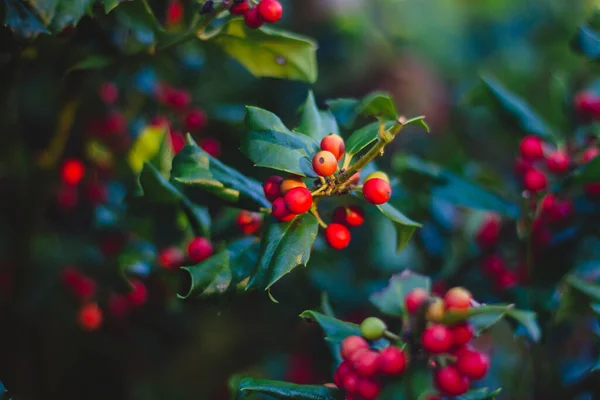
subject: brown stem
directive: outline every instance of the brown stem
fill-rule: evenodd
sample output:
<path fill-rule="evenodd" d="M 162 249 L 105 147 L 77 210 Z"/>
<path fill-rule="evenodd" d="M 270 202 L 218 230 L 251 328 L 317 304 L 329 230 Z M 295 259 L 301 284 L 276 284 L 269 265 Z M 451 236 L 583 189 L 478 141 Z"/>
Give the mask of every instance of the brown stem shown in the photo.
<path fill-rule="evenodd" d="M 327 228 L 327 224 L 323 221 L 318 212 L 317 206 L 316 203 L 313 203 L 310 209 L 310 211 L 315 217 L 320 226 L 325 229 Z"/>

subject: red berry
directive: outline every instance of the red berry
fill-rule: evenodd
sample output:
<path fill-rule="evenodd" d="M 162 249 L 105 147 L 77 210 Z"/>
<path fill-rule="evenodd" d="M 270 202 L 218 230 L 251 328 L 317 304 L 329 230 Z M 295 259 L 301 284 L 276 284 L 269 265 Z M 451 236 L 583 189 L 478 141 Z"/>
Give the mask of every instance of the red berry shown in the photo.
<path fill-rule="evenodd" d="M 595 182 L 584 185 L 584 191 L 586 195 L 587 196 L 594 199 L 600 198 L 600 182 Z"/>
<path fill-rule="evenodd" d="M 343 139 L 339 135 L 333 134 L 324 137 L 321 141 L 320 146 L 321 150 L 329 151 L 335 156 L 338 161 L 343 157 L 345 150 L 345 144 Z"/>
<path fill-rule="evenodd" d="M 352 393 L 357 393 L 358 386 L 359 380 L 358 374 L 352 370 L 347 372 L 343 379 L 343 387 L 347 392 Z"/>
<path fill-rule="evenodd" d="M 373 376 L 377 373 L 378 369 L 379 354 L 373 350 L 367 349 L 363 349 L 353 353 L 351 357 L 351 362 L 353 368 L 359 376 L 368 378 Z"/>
<path fill-rule="evenodd" d="M 550 243 L 551 239 L 551 232 L 545 220 L 538 218 L 533 220 L 532 227 L 532 232 L 533 244 L 539 247 L 545 247 Z"/>
<path fill-rule="evenodd" d="M 231 14 L 236 15 L 243 15 L 249 8 L 249 4 L 247 0 L 244 0 L 236 4 L 235 3 L 231 6 L 229 10 Z"/>
<path fill-rule="evenodd" d="M 424 349 L 429 352 L 435 354 L 439 354 L 448 352 L 452 346 L 453 342 L 453 338 L 450 331 L 446 326 L 438 324 L 433 324 L 424 330 L 421 337 L 421 343 Z"/>
<path fill-rule="evenodd" d="M 357 387 L 357 394 L 363 398 L 361 399 L 368 400 L 375 400 L 379 394 L 381 390 L 381 385 L 377 382 L 373 380 L 367 379 L 359 379 Z"/>
<path fill-rule="evenodd" d="M 167 7 L 166 20 L 166 24 L 171 26 L 178 25 L 182 21 L 184 13 L 184 9 L 182 3 L 178 1 L 170 1 Z"/>
<path fill-rule="evenodd" d="M 350 362 L 345 360 L 338 367 L 334 375 L 334 382 L 339 388 L 343 389 L 343 381 L 346 375 L 350 372 L 352 372 L 352 368 L 350 364 Z"/>
<path fill-rule="evenodd" d="M 469 309 L 471 305 L 472 296 L 469 291 L 461 287 L 454 287 L 447 292 L 444 297 L 444 304 L 447 310 L 457 312 L 463 312 Z"/>
<path fill-rule="evenodd" d="M 289 221 L 294 218 L 295 215 L 288 209 L 285 202 L 283 197 L 279 197 L 273 201 L 272 206 L 272 216 L 281 221 Z"/>
<path fill-rule="evenodd" d="M 493 254 L 486 257 L 482 261 L 482 268 L 485 273 L 490 276 L 494 277 L 501 273 L 505 269 L 505 265 L 504 261 L 501 256 L 496 254 Z"/>
<path fill-rule="evenodd" d="M 61 278 L 63 283 L 76 298 L 83 301 L 89 301 L 94 295 L 96 291 L 96 284 L 94 280 L 73 267 L 67 267 L 62 271 Z"/>
<path fill-rule="evenodd" d="M 366 340 L 360 336 L 356 335 L 352 335 L 354 336 L 349 336 L 344 339 L 341 343 L 341 354 L 344 360 L 350 360 L 351 356 L 357 351 L 361 349 L 369 349 L 369 346 Z"/>
<path fill-rule="evenodd" d="M 110 105 L 117 101 L 119 92 L 117 87 L 114 83 L 110 82 L 106 82 L 100 85 L 98 93 L 100 98 L 105 104 Z"/>
<path fill-rule="evenodd" d="M 525 174 L 524 179 L 524 185 L 526 189 L 534 193 L 541 191 L 547 188 L 547 183 L 548 185 L 547 179 L 544 173 L 534 168 L 530 168 Z"/>
<path fill-rule="evenodd" d="M 283 198 L 285 202 L 287 209 L 294 214 L 302 214 L 308 211 L 312 205 L 312 195 L 310 191 L 306 188 L 301 187 L 297 187 L 290 190 L 285 194 Z"/>
<path fill-rule="evenodd" d="M 496 278 L 495 283 L 498 290 L 505 290 L 514 287 L 518 284 L 518 276 L 512 270 L 505 269 L 499 273 Z"/>
<path fill-rule="evenodd" d="M 582 91 L 577 93 L 573 100 L 574 104 L 575 110 L 582 118 L 598 118 L 600 115 L 600 98 L 593 93 L 589 91 Z"/>
<path fill-rule="evenodd" d="M 556 174 L 562 174 L 568 171 L 569 167 L 570 167 L 571 161 L 569 154 L 565 151 L 557 150 L 548 155 L 546 161 L 546 165 L 550 171 Z"/>
<path fill-rule="evenodd" d="M 188 248 L 188 257 L 191 261 L 196 262 L 201 262 L 210 257 L 213 253 L 213 248 L 211 242 L 207 238 L 201 237 L 196 237 L 189 243 Z"/>
<path fill-rule="evenodd" d="M 549 216 L 553 211 L 555 204 L 556 200 L 556 196 L 551 193 L 547 193 L 542 199 L 540 203 L 540 214 L 544 216 Z"/>
<path fill-rule="evenodd" d="M 221 155 L 221 145 L 220 141 L 214 138 L 204 138 L 200 143 L 200 147 L 207 153 L 211 156 L 215 158 L 219 158 Z"/>
<path fill-rule="evenodd" d="M 360 207 L 353 205 L 346 207 L 337 207 L 334 211 L 333 218 L 333 222 L 350 226 L 354 227 L 362 225 L 364 221 L 364 212 Z"/>
<path fill-rule="evenodd" d="M 120 113 L 116 111 L 112 111 L 103 121 L 102 126 L 103 131 L 102 134 L 111 136 L 123 133 L 125 132 L 127 124 L 125 117 Z"/>
<path fill-rule="evenodd" d="M 449 327 L 450 332 L 452 336 L 453 344 L 455 346 L 464 346 L 472 340 L 474 335 L 472 325 L 468 323 L 462 323 Z"/>
<path fill-rule="evenodd" d="M 600 150 L 596 147 L 588 147 L 584 152 L 582 156 L 582 163 L 586 163 L 590 161 L 600 154 Z"/>
<path fill-rule="evenodd" d="M 521 155 L 524 159 L 531 160 L 537 160 L 543 158 L 543 150 L 542 141 L 539 137 L 530 135 L 523 138 L 520 143 L 520 151 Z"/>
<path fill-rule="evenodd" d="M 470 379 L 477 380 L 482 379 L 487 373 L 489 366 L 489 360 L 487 356 L 479 352 L 470 349 L 466 349 L 457 353 L 456 367 L 459 373 Z"/>
<path fill-rule="evenodd" d="M 182 133 L 175 131 L 171 131 L 170 134 L 170 139 L 172 147 L 174 153 L 179 153 L 185 146 L 185 141 L 186 143 L 185 137 Z"/>
<path fill-rule="evenodd" d="M 468 392 L 469 383 L 468 379 L 460 374 L 456 367 L 452 366 L 448 366 L 443 368 L 438 369 L 435 373 L 434 379 L 437 389 L 445 395 L 452 396 L 458 396 Z"/>
<path fill-rule="evenodd" d="M 279 176 L 270 176 L 263 184 L 263 190 L 266 197 L 271 203 L 276 199 L 282 195 L 280 191 L 280 185 L 283 180 L 283 178 Z"/>
<path fill-rule="evenodd" d="M 492 247 L 498 243 L 500 237 L 501 227 L 501 220 L 499 216 L 492 213 L 486 215 L 475 236 L 475 240 L 478 245 L 483 249 L 487 249 Z"/>
<path fill-rule="evenodd" d="M 158 263 L 162 268 L 169 269 L 173 269 L 178 267 L 182 265 L 184 260 L 184 253 L 178 248 L 173 246 L 164 249 L 159 253 L 158 258 Z"/>
<path fill-rule="evenodd" d="M 191 101 L 191 96 L 188 91 L 179 89 L 170 88 L 166 91 L 165 98 L 165 103 L 172 108 L 176 110 L 184 110 L 190 105 Z"/>
<path fill-rule="evenodd" d="M 405 296 L 404 303 L 406 309 L 409 313 L 413 313 L 417 312 L 423 303 L 429 298 L 429 294 L 425 289 L 421 288 L 416 288 L 412 290 Z"/>
<path fill-rule="evenodd" d="M 127 294 L 127 298 L 134 306 L 141 306 L 146 303 L 148 295 L 147 289 L 143 282 L 137 279 L 130 280 L 132 286 L 131 291 Z"/>
<path fill-rule="evenodd" d="M 261 27 L 264 23 L 260 16 L 256 7 L 255 8 L 249 9 L 244 13 L 244 20 L 246 24 L 247 27 L 254 29 Z"/>
<path fill-rule="evenodd" d="M 79 324 L 82 329 L 86 331 L 95 331 L 101 326 L 103 318 L 102 312 L 98 305 L 94 303 L 90 303 L 85 305 L 80 309 L 78 318 Z"/>
<path fill-rule="evenodd" d="M 549 221 L 558 224 L 564 222 L 569 219 L 569 218 L 573 213 L 573 206 L 572 202 L 568 199 L 562 200 L 556 199 L 554 204 L 548 215 Z"/>
<path fill-rule="evenodd" d="M 339 250 L 347 247 L 350 241 L 351 237 L 349 230 L 344 225 L 333 223 L 329 224 L 325 230 L 325 238 L 329 246 L 335 249 Z"/>
<path fill-rule="evenodd" d="M 376 205 L 385 203 L 390 199 L 391 195 L 391 187 L 389 183 L 382 179 L 378 178 L 373 178 L 366 181 L 363 185 L 362 192 L 365 199 L 369 202 Z"/>
<path fill-rule="evenodd" d="M 336 158 L 334 154 L 328 151 L 322 150 L 315 154 L 312 160 L 312 166 L 317 175 L 325 177 L 333 175 L 336 171 L 338 166 Z"/>
<path fill-rule="evenodd" d="M 200 131 L 206 126 L 207 122 L 207 115 L 203 110 L 196 108 L 190 110 L 187 114 L 185 118 L 185 126 L 187 130 L 192 131 Z"/>
<path fill-rule="evenodd" d="M 440 396 L 433 394 L 428 394 L 422 399 L 425 400 L 443 400 Z"/>
<path fill-rule="evenodd" d="M 262 220 L 260 214 L 244 210 L 242 210 L 238 215 L 236 222 L 239 228 L 244 234 L 249 235 L 255 232 L 260 228 Z"/>
<path fill-rule="evenodd" d="M 81 160 L 72 158 L 64 161 L 61 167 L 61 177 L 64 183 L 71 185 L 77 185 L 82 179 L 84 175 L 85 171 L 85 166 Z"/>
<path fill-rule="evenodd" d="M 283 9 L 279 1 L 275 0 L 261 0 L 256 8 L 257 8 L 260 18 L 264 21 L 268 23 L 274 23 L 280 20 L 283 12 Z"/>
<path fill-rule="evenodd" d="M 394 346 L 390 346 L 385 348 L 380 352 L 379 357 L 379 371 L 386 375 L 394 375 L 401 374 L 405 370 L 407 363 L 406 356 L 403 351 L 398 347 Z"/>

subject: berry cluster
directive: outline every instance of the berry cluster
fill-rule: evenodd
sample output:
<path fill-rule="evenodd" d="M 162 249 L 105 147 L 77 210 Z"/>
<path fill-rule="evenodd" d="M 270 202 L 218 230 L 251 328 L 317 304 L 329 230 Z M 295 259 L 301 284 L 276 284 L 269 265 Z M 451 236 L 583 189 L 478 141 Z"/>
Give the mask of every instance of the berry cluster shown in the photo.
<path fill-rule="evenodd" d="M 241 210 L 238 214 L 236 220 L 236 224 L 238 228 L 242 233 L 246 235 L 250 235 L 254 233 L 259 230 L 262 224 L 262 214 L 248 211 L 246 210 Z"/>
<path fill-rule="evenodd" d="M 403 350 L 399 347 L 391 345 L 380 350 L 372 349 L 369 343 L 363 336 L 349 336 L 341 342 L 341 354 L 344 360 L 338 367 L 334 375 L 334 382 L 337 387 L 345 391 L 347 400 L 372 400 L 376 399 L 387 380 L 404 372 L 407 365 L 407 357 Z M 370 317 L 361 324 L 361 331 L 364 337 L 365 329 L 373 338 L 377 332 L 383 334 L 386 325 L 377 318 Z"/>
<path fill-rule="evenodd" d="M 213 247 L 211 243 L 207 238 L 201 237 L 196 237 L 189 242 L 187 249 L 187 257 L 181 249 L 175 246 L 170 246 L 163 249 L 159 252 L 157 259 L 158 266 L 168 270 L 173 270 L 179 268 L 180 266 L 192 263 L 200 263 L 213 255 Z"/>
<path fill-rule="evenodd" d="M 438 391 L 447 396 L 458 396 L 468 392 L 470 381 L 482 379 L 488 371 L 489 363 L 487 356 L 467 346 L 474 336 L 473 328 L 468 322 L 462 322 L 448 326 L 444 323 L 445 315 L 450 314 L 454 316 L 466 315 L 471 306 L 472 295 L 465 289 L 458 286 L 447 291 L 443 298 L 431 297 L 425 290 L 420 288 L 414 289 L 405 296 L 405 308 L 409 314 L 414 316 L 423 312 L 428 325 L 424 329 L 420 336 L 420 346 L 428 355 L 431 365 L 435 367 L 434 382 Z"/>
<path fill-rule="evenodd" d="M 275 23 L 281 19 L 283 12 L 283 6 L 276 0 L 262 0 L 254 7 L 249 0 L 234 0 L 234 4 L 229 9 L 230 13 L 234 15 L 243 15 L 246 25 L 250 28 L 255 29 L 260 27 L 265 23 Z"/>
<path fill-rule="evenodd" d="M 339 135 L 331 134 L 322 139 L 320 146 L 320 151 L 313 156 L 312 163 L 313 170 L 320 178 L 316 182 L 317 186 L 312 193 L 300 176 L 290 176 L 285 179 L 279 176 L 271 176 L 263 184 L 264 195 L 272 204 L 271 214 L 280 221 L 290 221 L 296 215 L 310 211 L 313 204 L 313 193 L 321 193 L 323 189 L 334 188 L 336 179 L 336 174 L 339 170 L 338 162 L 342 159 L 345 153 L 345 142 Z M 349 227 L 358 227 L 364 222 L 364 214 L 362 209 L 355 205 L 337 207 L 333 213 L 332 223 L 328 225 L 322 224 L 325 229 L 325 238 L 329 246 L 338 250 L 347 247 L 351 238 Z M 383 204 L 391 198 L 391 188 L 389 178 L 385 173 L 377 171 L 367 176 L 361 188 L 358 184 L 360 179 L 360 175 L 358 171 L 345 182 L 341 182 L 341 190 L 335 194 L 344 194 L 354 190 L 362 190 L 363 197 L 372 204 Z"/>

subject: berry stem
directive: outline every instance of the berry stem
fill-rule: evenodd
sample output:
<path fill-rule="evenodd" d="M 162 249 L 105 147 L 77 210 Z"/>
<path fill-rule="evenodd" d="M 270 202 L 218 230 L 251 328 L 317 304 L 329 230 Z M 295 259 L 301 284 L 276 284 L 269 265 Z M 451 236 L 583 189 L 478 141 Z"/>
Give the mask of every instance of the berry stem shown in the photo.
<path fill-rule="evenodd" d="M 220 11 L 219 9 L 215 8 L 211 13 L 203 15 L 199 13 L 195 13 L 188 29 L 182 34 L 165 43 L 158 47 L 157 51 L 163 51 L 174 46 L 184 43 L 196 37 L 200 39 L 204 39 L 204 34 L 206 29 L 212 20 L 216 18 Z"/>
<path fill-rule="evenodd" d="M 318 211 L 317 207 L 315 203 L 313 203 L 310 209 L 310 213 L 314 215 L 317 220 L 317 221 L 321 227 L 325 229 L 327 228 L 327 224 L 323 221 L 318 212 Z"/>
<path fill-rule="evenodd" d="M 392 340 L 399 342 L 402 342 L 402 338 L 399 336 L 390 331 L 386 330 L 384 333 L 384 336 L 389 339 Z"/>
<path fill-rule="evenodd" d="M 267 214 L 270 214 L 271 212 L 271 208 L 260 207 L 259 210 L 259 212 Z"/>

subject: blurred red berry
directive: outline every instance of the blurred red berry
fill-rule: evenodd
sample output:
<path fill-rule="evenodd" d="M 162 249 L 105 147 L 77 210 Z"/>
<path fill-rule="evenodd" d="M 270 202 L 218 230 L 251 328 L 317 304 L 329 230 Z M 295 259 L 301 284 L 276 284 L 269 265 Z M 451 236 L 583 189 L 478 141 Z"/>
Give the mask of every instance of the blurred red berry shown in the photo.
<path fill-rule="evenodd" d="M 192 108 L 187 114 L 185 118 L 185 126 L 187 130 L 192 131 L 200 131 L 205 128 L 208 119 L 206 113 L 202 110 L 198 108 Z"/>
<path fill-rule="evenodd" d="M 256 7 L 249 9 L 244 13 L 244 19 L 246 26 L 252 29 L 254 29 L 258 28 L 262 26 L 264 22 L 263 21 L 260 17 L 258 11 Z"/>
<path fill-rule="evenodd" d="M 376 351 L 368 349 L 362 349 L 353 353 L 350 360 L 353 368 L 360 377 L 364 377 L 369 378 L 375 376 L 379 368 L 379 355 Z"/>
<path fill-rule="evenodd" d="M 215 158 L 219 158 L 221 155 L 221 145 L 220 141 L 214 138 L 204 138 L 200 143 L 200 147 L 207 153 L 211 156 Z"/>
<path fill-rule="evenodd" d="M 152 118 L 149 123 L 152 127 L 162 127 L 168 129 L 170 129 L 170 124 L 169 120 L 165 117 L 159 115 Z"/>
<path fill-rule="evenodd" d="M 247 0 L 243 0 L 236 4 L 235 3 L 231 6 L 229 10 L 231 14 L 236 15 L 244 15 L 244 14 L 249 8 L 249 4 Z"/>
<path fill-rule="evenodd" d="M 351 205 L 347 207 L 339 206 L 334 211 L 332 221 L 335 223 L 341 224 L 353 227 L 360 226 L 364 221 L 364 212 L 359 206 Z"/>
<path fill-rule="evenodd" d="M 211 243 L 207 238 L 201 237 L 196 237 L 189 243 L 188 248 L 188 257 L 191 261 L 196 262 L 201 262 L 210 257 L 213 253 L 213 247 Z"/>
<path fill-rule="evenodd" d="M 244 234 L 249 235 L 257 231 L 261 226 L 262 221 L 261 214 L 252 212 L 245 210 L 241 210 L 237 217 L 236 223 L 238 227 Z"/>
<path fill-rule="evenodd" d="M 474 336 L 473 328 L 471 324 L 467 323 L 460 323 L 449 327 L 450 332 L 452 336 L 453 346 L 461 346 L 465 345 L 471 341 Z"/>
<path fill-rule="evenodd" d="M 131 304 L 128 298 L 125 296 L 113 293 L 110 297 L 108 303 L 108 312 L 109 316 L 115 319 L 119 320 L 123 319 L 128 315 L 131 310 Z"/>
<path fill-rule="evenodd" d="M 524 179 L 524 187 L 529 191 L 535 193 L 542 191 L 546 189 L 548 184 L 547 179 L 544 173 L 534 168 L 530 168 L 525 174 Z"/>
<path fill-rule="evenodd" d="M 495 277 L 503 271 L 505 267 L 504 261 L 500 255 L 496 254 L 493 254 L 486 257 L 482 260 L 482 268 L 484 273 L 491 277 Z"/>
<path fill-rule="evenodd" d="M 98 92 L 100 98 L 105 104 L 110 105 L 116 102 L 118 98 L 119 92 L 117 86 L 112 82 L 105 82 L 100 85 Z"/>
<path fill-rule="evenodd" d="M 187 109 L 191 102 L 191 96 L 189 92 L 185 90 L 167 87 L 163 89 L 161 97 L 166 105 L 176 110 L 182 110 Z"/>
<path fill-rule="evenodd" d="M 545 247 L 550 243 L 551 239 L 551 232 L 546 222 L 540 218 L 536 218 L 532 223 L 531 236 L 532 234 L 532 242 L 536 248 Z"/>
<path fill-rule="evenodd" d="M 182 265 L 185 258 L 183 252 L 179 248 L 172 246 L 173 247 L 168 247 L 160 251 L 158 255 L 158 263 L 162 268 L 169 269 L 173 269 L 178 267 Z"/>
<path fill-rule="evenodd" d="M 553 193 L 549 193 L 544 196 L 540 202 L 539 209 L 540 207 L 540 214 L 543 216 L 548 216 L 552 213 L 555 206 L 556 201 L 556 197 Z"/>
<path fill-rule="evenodd" d="M 406 310 L 410 313 L 416 313 L 421 306 L 429 297 L 429 293 L 425 289 L 421 288 L 416 288 L 412 290 L 405 296 L 404 303 Z"/>
<path fill-rule="evenodd" d="M 447 291 L 443 298 L 445 307 L 447 310 L 455 312 L 463 312 L 469 309 L 471 305 L 472 296 L 470 292 L 464 288 L 460 287 L 454 287 Z"/>
<path fill-rule="evenodd" d="M 343 380 L 347 373 L 352 371 L 352 368 L 349 361 L 346 360 L 341 362 L 334 374 L 334 383 L 341 389 L 343 389 Z"/>
<path fill-rule="evenodd" d="M 362 399 L 367 400 L 376 400 L 381 390 L 381 385 L 377 381 L 369 379 L 364 379 L 359 379 L 357 386 L 356 392 Z"/>
<path fill-rule="evenodd" d="M 280 185 L 283 180 L 283 178 L 279 176 L 272 176 L 263 182 L 263 190 L 266 197 L 271 203 L 276 199 L 281 196 Z"/>
<path fill-rule="evenodd" d="M 483 221 L 475 235 L 475 240 L 479 247 L 483 249 L 488 249 L 494 247 L 498 242 L 500 237 L 501 227 L 501 217 L 493 213 L 489 213 L 484 217 Z"/>
<path fill-rule="evenodd" d="M 470 379 L 477 380 L 482 379 L 488 371 L 489 365 L 489 360 L 487 356 L 474 350 L 467 349 L 458 353 L 456 363 L 456 367 L 459 372 L 460 373 Z"/>
<path fill-rule="evenodd" d="M 78 319 L 79 324 L 82 329 L 89 332 L 98 330 L 102 323 L 103 319 L 103 315 L 102 310 L 94 303 L 90 303 L 85 305 L 80 309 Z"/>
<path fill-rule="evenodd" d="M 583 152 L 582 157 L 582 163 L 586 163 L 590 161 L 596 157 L 600 154 L 600 150 L 596 147 L 589 147 Z"/>
<path fill-rule="evenodd" d="M 572 215 L 574 210 L 572 202 L 568 199 L 561 200 L 557 199 L 554 203 L 552 208 L 548 214 L 548 218 L 550 222 L 558 224 L 564 222 L 569 219 Z"/>
<path fill-rule="evenodd" d="M 548 169 L 552 172 L 556 174 L 562 174 L 568 171 L 571 164 L 571 159 L 567 151 L 561 150 L 556 150 L 548 155 L 546 162 Z"/>
<path fill-rule="evenodd" d="M 497 276 L 495 281 L 496 287 L 500 290 L 505 290 L 510 289 L 518 285 L 519 278 L 516 273 L 508 269 L 503 269 Z"/>
<path fill-rule="evenodd" d="M 536 136 L 530 135 L 523 138 L 520 143 L 519 147 L 521 156 L 526 160 L 537 160 L 543 158 L 543 149 L 542 140 Z"/>
<path fill-rule="evenodd" d="M 353 354 L 357 351 L 363 349 L 369 349 L 369 346 L 366 340 L 360 336 L 356 335 L 352 335 L 354 336 L 349 336 L 344 339 L 341 344 L 341 353 L 342 357 L 346 360 L 350 360 Z"/>
<path fill-rule="evenodd" d="M 121 134 L 125 132 L 127 128 L 127 121 L 125 117 L 121 113 L 116 111 L 112 111 L 111 113 L 107 115 L 103 121 L 102 126 L 103 131 L 101 136 L 113 136 Z"/>
<path fill-rule="evenodd" d="M 590 91 L 581 91 L 576 94 L 573 100 L 575 110 L 577 114 L 581 117 L 585 119 L 592 119 L 600 117 L 600 97 L 596 95 Z"/>
<path fill-rule="evenodd" d="M 176 131 L 171 131 L 170 134 L 170 139 L 173 151 L 176 154 L 180 152 L 185 146 L 186 142 L 185 136 L 181 133 Z"/>
<path fill-rule="evenodd" d="M 522 158 L 518 158 L 515 162 L 514 166 L 514 170 L 517 175 L 520 176 L 524 176 L 527 171 L 533 167 L 533 163 L 530 161 Z"/>
<path fill-rule="evenodd" d="M 453 344 L 453 339 L 450 330 L 446 326 L 438 324 L 433 324 L 424 330 L 421 337 L 421 342 L 423 349 L 430 353 L 439 354 L 449 351 Z"/>
<path fill-rule="evenodd" d="M 183 19 L 184 13 L 184 8 L 182 2 L 175 0 L 173 0 L 168 3 L 167 7 L 166 16 L 166 25 L 171 26 L 179 25 Z"/>
<path fill-rule="evenodd" d="M 80 183 L 85 173 L 85 167 L 82 161 L 74 158 L 71 158 L 64 161 L 61 166 L 61 177 L 64 183 L 70 185 L 76 185 Z"/>
<path fill-rule="evenodd" d="M 380 351 L 379 357 L 379 371 L 386 375 L 394 375 L 401 374 L 405 370 L 407 363 L 406 355 L 401 348 L 394 346 L 389 346 Z"/>
<path fill-rule="evenodd" d="M 127 295 L 127 299 L 135 306 L 141 306 L 145 304 L 147 300 L 148 296 L 148 292 L 146 287 L 144 283 L 137 279 L 132 279 L 130 282 L 132 287 L 130 291 Z"/>
<path fill-rule="evenodd" d="M 458 396 L 467 392 L 469 387 L 469 383 L 468 379 L 460 374 L 456 367 L 452 366 L 448 366 L 439 369 L 435 372 L 434 381 L 437 389 L 445 395 L 450 396 Z"/>

